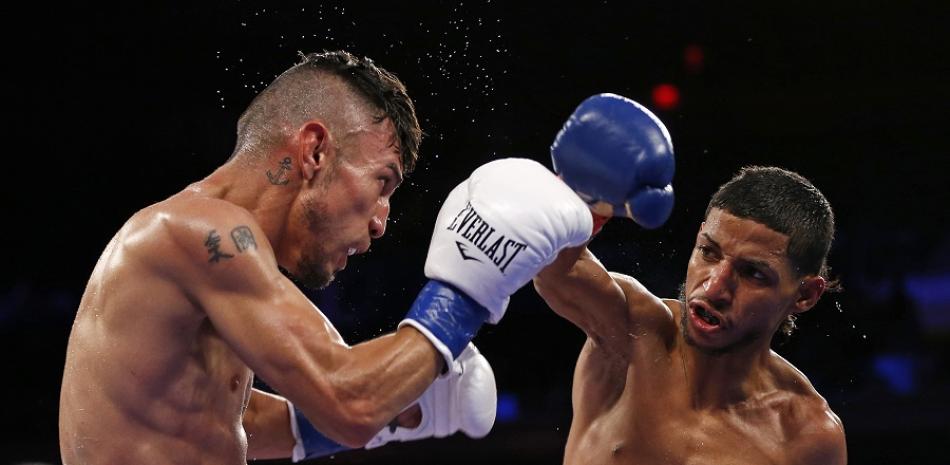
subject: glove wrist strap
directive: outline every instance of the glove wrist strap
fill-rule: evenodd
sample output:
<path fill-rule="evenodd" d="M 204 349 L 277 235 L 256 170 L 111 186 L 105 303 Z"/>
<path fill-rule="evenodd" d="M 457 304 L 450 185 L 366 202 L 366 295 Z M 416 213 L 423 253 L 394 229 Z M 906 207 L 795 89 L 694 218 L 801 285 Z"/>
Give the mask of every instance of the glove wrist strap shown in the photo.
<path fill-rule="evenodd" d="M 426 336 L 446 359 L 447 366 L 451 366 L 452 362 L 465 348 L 474 337 L 479 329 L 489 317 L 490 313 L 472 298 L 448 284 L 437 280 L 430 280 L 421 290 L 408 313 L 399 326 L 412 325 Z"/>

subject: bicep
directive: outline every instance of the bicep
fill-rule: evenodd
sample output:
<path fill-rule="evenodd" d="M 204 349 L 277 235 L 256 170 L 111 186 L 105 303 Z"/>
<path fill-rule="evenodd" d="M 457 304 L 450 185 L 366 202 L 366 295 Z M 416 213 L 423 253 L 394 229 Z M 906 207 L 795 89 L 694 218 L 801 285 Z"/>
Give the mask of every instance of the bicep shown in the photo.
<path fill-rule="evenodd" d="M 178 278 L 182 287 L 207 317 L 218 334 L 243 361 L 270 384 L 282 392 L 320 388 L 314 385 L 339 357 L 338 353 L 346 347 L 335 331 L 296 286 L 280 273 L 273 254 L 261 230 L 255 225 L 233 220 L 230 224 L 227 220 L 203 225 L 185 236 L 185 241 L 179 241 L 191 260 L 189 269 Z"/>
<path fill-rule="evenodd" d="M 307 388 L 316 388 L 311 383 L 323 378 L 322 374 L 334 370 L 334 361 L 339 360 L 339 353 L 347 347 L 328 321 L 317 311 L 299 289 L 278 271 L 249 259 L 244 263 L 238 261 L 228 264 L 238 269 L 222 273 L 218 282 L 198 292 L 201 305 L 215 329 L 250 368 L 276 388 L 286 391 L 292 385 Z"/>

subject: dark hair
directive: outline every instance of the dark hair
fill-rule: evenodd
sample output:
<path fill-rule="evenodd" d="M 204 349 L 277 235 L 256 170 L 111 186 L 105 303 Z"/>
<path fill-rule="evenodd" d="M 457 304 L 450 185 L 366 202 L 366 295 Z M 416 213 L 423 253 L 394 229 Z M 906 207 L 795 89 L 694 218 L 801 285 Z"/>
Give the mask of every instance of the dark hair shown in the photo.
<path fill-rule="evenodd" d="M 706 217 L 713 208 L 722 209 L 737 217 L 755 221 L 789 237 L 787 254 L 798 277 L 813 274 L 823 277 L 829 282 L 825 288 L 829 291 L 841 290 L 837 280 L 830 280 L 827 257 L 835 232 L 834 215 L 829 202 L 813 184 L 799 174 L 777 167 L 748 166 L 743 168 L 729 181 L 721 186 L 711 199 L 705 213 Z M 782 326 L 781 331 L 789 336 L 794 329 L 794 314 Z"/>
<path fill-rule="evenodd" d="M 369 58 L 359 58 L 345 51 L 325 51 L 321 53 L 300 54 L 302 61 L 281 74 L 278 78 L 255 98 L 241 117 L 238 126 L 238 149 L 242 146 L 242 140 L 250 134 L 260 131 L 265 126 L 296 111 L 309 117 L 312 110 L 309 101 L 319 99 L 326 83 L 320 78 L 328 74 L 341 78 L 351 90 L 363 98 L 379 112 L 372 116 L 377 124 L 389 117 L 396 131 L 394 143 L 398 143 L 404 171 L 408 173 L 413 170 L 417 160 L 419 147 L 423 135 L 416 116 L 413 102 L 407 93 L 405 85 L 393 74 L 377 65 Z"/>

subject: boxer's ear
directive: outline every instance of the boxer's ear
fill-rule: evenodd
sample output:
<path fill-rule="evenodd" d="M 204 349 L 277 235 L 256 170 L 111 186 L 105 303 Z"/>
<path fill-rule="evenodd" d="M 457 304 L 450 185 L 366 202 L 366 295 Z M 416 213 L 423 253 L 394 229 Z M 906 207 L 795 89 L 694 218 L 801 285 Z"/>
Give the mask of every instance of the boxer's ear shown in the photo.
<path fill-rule="evenodd" d="M 332 150 L 332 137 L 329 130 L 324 122 L 319 120 L 312 120 L 303 124 L 298 132 L 298 150 L 302 176 L 305 181 L 309 181 L 322 169 L 326 166 L 328 153 Z"/>
<path fill-rule="evenodd" d="M 798 296 L 794 305 L 793 313 L 802 313 L 811 309 L 816 304 L 826 288 L 826 282 L 824 278 L 820 276 L 807 276 L 800 281 L 798 292 Z"/>

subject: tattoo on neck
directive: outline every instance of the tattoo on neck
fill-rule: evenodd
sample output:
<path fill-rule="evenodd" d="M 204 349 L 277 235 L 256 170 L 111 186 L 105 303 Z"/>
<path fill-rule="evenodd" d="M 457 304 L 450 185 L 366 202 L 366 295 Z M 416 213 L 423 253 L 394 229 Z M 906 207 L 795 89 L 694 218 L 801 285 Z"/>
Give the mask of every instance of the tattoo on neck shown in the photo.
<path fill-rule="evenodd" d="M 269 169 L 266 173 L 269 182 L 274 185 L 286 185 L 289 181 L 287 175 L 291 169 L 291 157 L 285 157 L 280 163 L 278 168 L 276 174 L 272 173 Z"/>
<path fill-rule="evenodd" d="M 209 254 L 209 263 L 216 263 L 223 259 L 229 259 L 233 257 L 233 254 L 229 254 L 221 251 L 220 246 L 221 239 L 215 230 L 211 230 L 204 244 Z"/>

